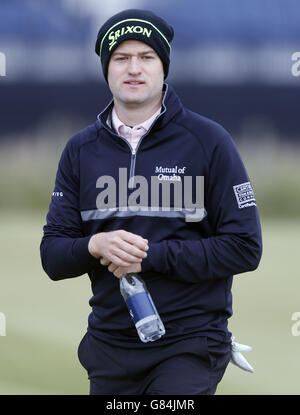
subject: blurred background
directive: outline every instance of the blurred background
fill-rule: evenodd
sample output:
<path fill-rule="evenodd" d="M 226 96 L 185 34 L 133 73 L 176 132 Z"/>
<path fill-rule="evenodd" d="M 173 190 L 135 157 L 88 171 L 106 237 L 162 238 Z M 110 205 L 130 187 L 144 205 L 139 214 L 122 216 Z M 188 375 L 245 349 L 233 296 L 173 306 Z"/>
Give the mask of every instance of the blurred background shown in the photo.
<path fill-rule="evenodd" d="M 251 345 L 254 349 L 245 355 L 256 371 L 251 375 L 230 364 L 216 394 L 299 394 L 299 355 L 300 337 L 292 317 L 300 308 L 300 276 L 297 258 L 300 245 L 300 168 L 299 164 L 300 148 L 300 66 L 293 59 L 294 52 L 300 52 L 300 4 L 298 0 L 163 0 L 25 0 L 0 0 L 0 255 L 1 265 L 0 288 L 0 394 L 88 394 L 89 386 L 86 375 L 77 358 L 77 347 L 86 329 L 91 293 L 88 276 L 57 282 L 51 281 L 41 269 L 39 247 L 60 154 L 68 139 L 80 129 L 92 123 L 111 97 L 93 47 L 99 27 L 113 14 L 127 8 L 146 8 L 164 17 L 175 29 L 168 82 L 175 87 L 185 106 L 222 124 L 231 134 L 243 158 L 255 191 L 263 228 L 264 253 L 258 271 L 234 277 L 233 296 L 234 313 L 228 324 L 238 342 Z"/>

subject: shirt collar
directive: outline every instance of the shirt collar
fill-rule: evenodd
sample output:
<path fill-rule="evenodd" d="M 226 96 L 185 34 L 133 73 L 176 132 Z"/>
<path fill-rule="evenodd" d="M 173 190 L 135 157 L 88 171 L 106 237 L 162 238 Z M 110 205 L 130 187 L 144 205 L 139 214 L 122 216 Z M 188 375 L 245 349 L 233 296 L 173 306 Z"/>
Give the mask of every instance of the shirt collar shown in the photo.
<path fill-rule="evenodd" d="M 147 132 L 156 118 L 157 118 L 161 111 L 161 106 L 152 116 L 142 123 L 139 124 L 132 127 L 135 130 L 143 128 L 146 132 Z M 127 127 L 118 117 L 114 107 L 113 107 L 111 115 L 111 120 L 112 126 L 117 133 L 120 133 L 120 128 L 124 127 L 123 126 Z"/>

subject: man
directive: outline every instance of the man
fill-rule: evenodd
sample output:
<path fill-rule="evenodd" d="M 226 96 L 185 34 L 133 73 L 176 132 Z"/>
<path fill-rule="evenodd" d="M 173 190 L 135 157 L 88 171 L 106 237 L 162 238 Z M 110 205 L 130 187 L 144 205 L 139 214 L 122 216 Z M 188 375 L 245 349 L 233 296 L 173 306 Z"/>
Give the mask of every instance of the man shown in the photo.
<path fill-rule="evenodd" d="M 173 28 L 152 12 L 141 10 L 126 10 L 109 19 L 99 30 L 95 49 L 100 58 L 104 75 L 114 99 L 102 112 L 95 123 L 82 130 L 68 141 L 59 164 L 54 191 L 41 244 L 41 256 L 44 269 L 53 281 L 89 273 L 93 294 L 87 332 L 80 343 L 78 351 L 80 361 L 89 374 L 91 394 L 180 394 L 185 395 L 214 394 L 231 357 L 231 336 L 226 323 L 232 313 L 231 288 L 233 275 L 257 269 L 261 255 L 261 232 L 257 208 L 249 179 L 232 139 L 220 125 L 183 107 L 173 88 L 163 82 L 168 74 Z M 166 335 L 152 343 L 141 343 L 119 290 L 119 278 L 129 272 L 141 273 L 166 329 Z"/>

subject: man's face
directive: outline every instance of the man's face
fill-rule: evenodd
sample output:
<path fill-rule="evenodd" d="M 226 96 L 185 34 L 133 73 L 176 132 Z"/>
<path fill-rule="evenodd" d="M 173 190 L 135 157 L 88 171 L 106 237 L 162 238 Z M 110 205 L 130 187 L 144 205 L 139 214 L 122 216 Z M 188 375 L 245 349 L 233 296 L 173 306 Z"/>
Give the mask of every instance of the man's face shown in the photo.
<path fill-rule="evenodd" d="M 128 40 L 123 42 L 116 48 L 111 57 L 108 68 L 108 83 L 115 101 L 130 108 L 133 108 L 138 105 L 152 105 L 162 97 L 162 91 L 164 79 L 164 72 L 162 62 L 156 52 L 149 46 L 142 42 L 134 40 Z"/>

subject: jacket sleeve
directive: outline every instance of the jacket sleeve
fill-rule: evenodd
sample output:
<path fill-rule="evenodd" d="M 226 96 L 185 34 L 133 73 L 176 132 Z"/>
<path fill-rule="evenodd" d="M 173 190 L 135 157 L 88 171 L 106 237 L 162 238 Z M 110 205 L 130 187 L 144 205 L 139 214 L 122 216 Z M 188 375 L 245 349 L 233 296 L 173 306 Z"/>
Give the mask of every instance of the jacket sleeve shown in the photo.
<path fill-rule="evenodd" d="M 40 246 L 40 253 L 43 268 L 51 279 L 57 280 L 80 276 L 90 270 L 99 263 L 88 251 L 88 243 L 91 236 L 84 236 L 82 228 L 82 224 L 79 207 L 79 178 L 76 172 L 76 165 L 77 157 L 76 153 L 68 142 L 62 154 L 59 164 L 55 182 L 55 186 L 46 220 L 46 224 L 43 230 L 44 232 Z"/>
<path fill-rule="evenodd" d="M 142 261 L 142 272 L 152 271 L 164 273 L 169 278 L 193 283 L 228 277 L 237 274 L 255 270 L 258 266 L 262 253 L 262 244 L 260 220 L 250 181 L 242 161 L 235 145 L 229 134 L 224 130 L 223 137 L 215 148 L 210 159 L 207 177 L 204 178 L 205 187 L 204 192 L 204 200 L 207 217 L 197 226 L 209 227 L 210 231 L 207 237 L 196 240 L 182 240 L 170 239 L 157 242 L 149 243 L 148 257 Z"/>

